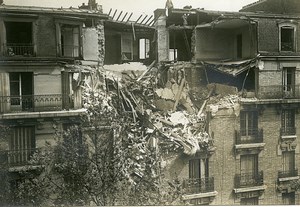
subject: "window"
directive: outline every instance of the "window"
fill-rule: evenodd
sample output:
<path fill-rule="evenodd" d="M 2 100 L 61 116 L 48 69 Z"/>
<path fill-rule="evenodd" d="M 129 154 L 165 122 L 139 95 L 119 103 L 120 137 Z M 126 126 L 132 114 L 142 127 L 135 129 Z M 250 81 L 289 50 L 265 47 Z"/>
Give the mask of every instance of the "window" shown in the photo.
<path fill-rule="evenodd" d="M 287 67 L 285 68 L 283 68 L 283 89 L 284 97 L 287 98 L 293 98 L 295 94 L 295 68 L 291 67 L 292 68 Z"/>
<path fill-rule="evenodd" d="M 286 205 L 295 205 L 295 192 L 291 192 L 289 193 L 283 193 L 282 196 L 283 204 Z"/>
<path fill-rule="evenodd" d="M 293 26 L 283 26 L 281 27 L 280 28 L 280 50 L 283 51 L 295 51 L 295 27 Z"/>
<path fill-rule="evenodd" d="M 249 154 L 247 155 L 241 155 L 240 162 L 240 178 L 239 187 L 248 186 L 253 186 L 258 185 L 261 181 L 261 179 L 258 170 L 258 155 L 256 154 Z"/>
<path fill-rule="evenodd" d="M 139 59 L 145 59 L 149 58 L 150 47 L 150 43 L 149 39 L 140 39 L 139 42 Z"/>
<path fill-rule="evenodd" d="M 294 175 L 295 165 L 295 151 L 284 151 L 283 153 L 282 151 L 283 163 L 283 172 L 286 176 L 284 177 L 290 177 Z"/>
<path fill-rule="evenodd" d="M 176 49 L 169 49 L 169 60 L 172 61 L 177 61 L 178 55 L 178 50 Z"/>
<path fill-rule="evenodd" d="M 256 135 L 257 135 L 258 129 L 258 112 L 256 111 L 241 111 L 240 116 L 240 130 L 241 136 L 245 136 L 244 139 L 251 138 L 251 136 Z"/>
<path fill-rule="evenodd" d="M 258 197 L 254 197 L 252 198 L 241 198 L 241 205 L 258 205 Z"/>
<path fill-rule="evenodd" d="M 28 110 L 32 109 L 33 105 L 33 73 L 31 72 L 22 72 L 20 73 L 14 72 L 10 73 L 9 72 L 10 86 L 11 106 L 16 107 L 23 110 Z"/>
<path fill-rule="evenodd" d="M 282 109 L 281 120 L 281 131 L 282 135 L 294 135 L 295 133 L 295 110 L 293 109 L 284 109 L 283 111 Z"/>
<path fill-rule="evenodd" d="M 189 161 L 189 178 L 194 179 L 209 177 L 208 172 L 208 159 L 206 158 L 204 159 L 194 159 Z"/>
<path fill-rule="evenodd" d="M 4 46 L 4 54 L 7 56 L 30 56 L 34 55 L 33 33 L 32 22 L 13 22 L 7 21 L 6 23 L 5 21 L 6 37 L 6 43 Z"/>
<path fill-rule="evenodd" d="M 241 175 L 242 174 L 249 174 L 254 175 L 258 173 L 258 155 L 256 154 L 251 154 L 247 155 L 241 155 L 240 164 Z"/>
<path fill-rule="evenodd" d="M 62 25 L 61 28 L 61 39 L 60 45 L 61 51 L 61 55 L 65 57 L 79 57 L 80 55 L 80 36 L 79 32 L 80 30 L 78 25 Z"/>
<path fill-rule="evenodd" d="M 214 182 L 213 177 L 209 177 L 209 169 L 208 165 L 209 163 L 208 158 L 204 158 L 202 159 L 193 159 L 189 161 L 189 179 L 184 182 L 183 188 L 185 189 L 186 193 L 190 193 L 194 194 L 195 193 L 199 193 L 212 192 L 214 189 Z"/>
<path fill-rule="evenodd" d="M 128 61 L 133 60 L 133 44 L 132 35 L 130 34 L 122 34 L 121 39 L 121 43 L 122 59 L 124 61 Z"/>
<path fill-rule="evenodd" d="M 242 34 L 238 34 L 240 35 L 237 35 L 237 40 L 236 38 L 237 42 L 237 46 L 236 44 L 237 48 L 237 59 L 241 59 L 242 57 Z"/>
<path fill-rule="evenodd" d="M 12 134 L 10 139 L 9 142 L 9 151 L 8 160 L 9 164 L 13 165 L 26 164 L 29 160 L 35 150 L 35 128 L 32 126 L 25 126 L 23 127 L 16 127 L 12 130 Z"/>

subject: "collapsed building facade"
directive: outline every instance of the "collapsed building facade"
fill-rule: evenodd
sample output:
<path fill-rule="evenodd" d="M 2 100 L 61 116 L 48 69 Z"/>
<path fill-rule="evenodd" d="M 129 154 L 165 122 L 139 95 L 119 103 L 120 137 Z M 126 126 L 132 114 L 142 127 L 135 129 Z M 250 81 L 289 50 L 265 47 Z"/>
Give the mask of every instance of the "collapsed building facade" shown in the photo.
<path fill-rule="evenodd" d="M 229 12 L 209 11 L 202 9 L 194 9 L 188 6 L 182 9 L 171 8 L 165 16 L 165 11 L 159 9 L 155 11 L 158 18 L 157 30 L 158 34 L 158 58 L 161 64 L 184 69 L 190 78 L 188 84 L 193 94 L 198 94 L 197 98 L 203 101 L 198 107 L 198 114 L 204 113 L 208 123 L 206 129 L 208 134 L 212 137 L 214 150 L 209 152 L 200 152 L 184 161 L 181 168 L 177 165 L 177 174 L 190 180 L 187 185 L 191 190 L 182 198 L 187 202 L 197 204 L 229 205 L 266 204 L 299 204 L 299 193 L 295 187 L 295 183 L 299 180 L 298 170 L 299 162 L 298 116 L 299 100 L 298 78 L 299 66 L 299 3 L 294 1 L 275 1 L 267 0 L 257 2 L 244 7 L 238 12 Z M 207 85 L 212 92 L 200 97 L 204 89 L 198 85 Z M 178 61 L 187 61 L 193 64 L 191 68 L 184 62 L 172 63 Z"/>
<path fill-rule="evenodd" d="M 105 90 L 117 91 L 122 100 L 123 110 L 131 113 L 134 121 L 141 120 L 149 146 L 160 151 L 162 155 L 160 167 L 165 180 L 178 180 L 182 189 L 179 203 L 172 204 L 216 205 L 279 204 L 299 204 L 300 200 L 295 184 L 299 179 L 297 167 L 299 163 L 298 115 L 299 99 L 298 79 L 300 42 L 298 33 L 299 27 L 299 3 L 291 0 L 281 1 L 265 0 L 246 6 L 239 12 L 223 12 L 194 9 L 188 6 L 182 9 L 156 9 L 153 20 L 146 23 L 132 22 L 124 16 L 114 13 L 112 18 L 101 11 L 101 7 L 94 5 L 82 5 L 80 9 L 51 9 L 34 7 L 0 6 L 0 39 L 1 43 L 0 102 L 1 123 L 11 127 L 13 131 L 8 143 L 1 143 L 1 161 L 9 163 L 12 180 L 18 180 L 18 170 L 28 163 L 33 152 L 47 141 L 51 142 L 55 132 L 53 123 L 63 129 L 78 121 L 78 117 L 85 112 L 82 102 L 82 91 L 89 80 L 88 76 L 100 68 L 104 69 Z M 124 75 L 131 80 L 123 83 Z M 122 73 L 125 67 L 131 75 Z M 145 63 L 147 67 L 132 62 Z M 138 66 L 141 70 L 136 72 Z"/>

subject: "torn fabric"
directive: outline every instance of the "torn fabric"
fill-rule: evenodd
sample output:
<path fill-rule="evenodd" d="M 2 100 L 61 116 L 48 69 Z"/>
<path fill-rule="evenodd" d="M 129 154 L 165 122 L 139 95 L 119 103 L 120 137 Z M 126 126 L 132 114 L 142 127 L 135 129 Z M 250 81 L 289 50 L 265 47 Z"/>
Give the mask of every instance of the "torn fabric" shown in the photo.
<path fill-rule="evenodd" d="M 220 72 L 225 73 L 234 77 L 242 73 L 250 68 L 255 67 L 256 65 L 256 58 L 252 59 L 251 59 L 239 61 L 226 61 L 228 62 L 222 61 L 203 61 L 201 62 L 203 66 L 207 69 L 211 69 L 216 70 Z"/>

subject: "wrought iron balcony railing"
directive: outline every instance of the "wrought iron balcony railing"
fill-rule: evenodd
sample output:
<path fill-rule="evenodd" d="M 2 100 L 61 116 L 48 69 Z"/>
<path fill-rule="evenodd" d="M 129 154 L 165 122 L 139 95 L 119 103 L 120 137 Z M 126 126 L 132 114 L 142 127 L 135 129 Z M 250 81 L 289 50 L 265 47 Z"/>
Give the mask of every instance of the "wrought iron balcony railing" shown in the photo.
<path fill-rule="evenodd" d="M 300 85 L 271 85 L 267 86 L 259 86 L 259 90 L 258 95 L 259 98 L 268 99 L 273 99 L 292 98 L 300 98 Z"/>
<path fill-rule="evenodd" d="M 237 188 L 250 187 L 259 186 L 263 185 L 263 171 L 259 171 L 261 172 L 254 173 L 250 173 L 236 174 L 235 177 L 235 187 Z"/>
<path fill-rule="evenodd" d="M 37 150 L 36 148 L 31 148 L 33 149 L 26 149 L 12 150 L 0 151 L 0 163 L 1 165 L 14 166 L 22 166 L 28 164 L 29 161 L 34 153 L 38 151 Z"/>
<path fill-rule="evenodd" d="M 293 177 L 298 176 L 298 169 L 294 169 L 292 170 L 278 171 L 278 178 L 282 178 Z"/>
<path fill-rule="evenodd" d="M 246 129 L 248 130 L 243 130 L 237 131 L 236 129 L 236 144 L 242 144 L 259 143 L 263 143 L 263 129 Z"/>
<path fill-rule="evenodd" d="M 280 130 L 281 136 L 283 136 L 296 135 L 296 128 L 294 127 L 284 127 L 286 128 L 281 128 Z"/>
<path fill-rule="evenodd" d="M 214 177 L 207 177 L 205 178 L 199 178 L 191 179 L 187 179 L 183 181 L 183 187 L 184 193 L 189 194 L 195 194 L 202 193 L 213 192 L 214 190 Z"/>
<path fill-rule="evenodd" d="M 35 56 L 34 48 L 35 46 L 34 44 L 18 43 L 6 43 L 8 44 L 3 44 L 3 52 L 4 56 L 12 57 L 15 56 L 21 56 L 30 57 Z"/>
<path fill-rule="evenodd" d="M 32 112 L 51 111 L 58 111 L 64 109 L 69 109 L 73 107 L 73 102 L 71 98 L 69 96 L 66 101 L 65 99 L 63 102 L 63 98 L 62 94 L 51 94 L 47 95 L 33 95 L 11 96 L 0 96 L 0 111 L 11 112 L 17 112 L 28 111 Z M 1 107 L 6 108 L 1 110 Z"/>

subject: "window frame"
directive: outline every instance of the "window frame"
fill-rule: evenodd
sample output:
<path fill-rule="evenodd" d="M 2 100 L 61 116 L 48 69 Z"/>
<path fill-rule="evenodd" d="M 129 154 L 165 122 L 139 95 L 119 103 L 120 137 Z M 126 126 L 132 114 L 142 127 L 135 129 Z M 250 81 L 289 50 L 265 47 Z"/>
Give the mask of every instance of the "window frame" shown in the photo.
<path fill-rule="evenodd" d="M 83 30 L 82 32 L 83 24 L 83 20 L 85 19 L 80 18 L 68 17 L 64 17 L 64 19 L 61 18 L 63 17 L 58 17 L 55 19 L 56 31 L 56 37 L 57 53 L 59 57 L 69 58 L 82 59 L 83 57 L 83 42 L 82 38 Z M 63 56 L 62 49 L 62 44 L 61 46 L 62 38 L 61 40 L 62 34 L 62 28 L 64 25 L 72 27 L 78 27 L 78 44 L 79 42 L 78 49 L 78 56 Z"/>
<path fill-rule="evenodd" d="M 35 34 L 36 34 L 37 29 L 36 22 L 38 18 L 38 15 L 34 15 L 32 14 L 28 15 L 24 14 L 16 14 L 6 13 L 6 16 L 2 18 L 2 19 L 0 22 L 0 45 L 7 45 L 7 40 L 6 27 L 5 22 L 22 22 L 31 23 L 31 39 L 33 47 L 33 56 L 36 56 L 37 52 L 37 38 Z M 0 55 L 4 55 L 3 56 L 7 53 L 4 51 L 4 47 L 0 47 Z"/>
<path fill-rule="evenodd" d="M 279 26 L 279 52 L 287 52 L 285 53 L 296 52 L 297 50 L 297 25 L 290 23 L 280 23 Z M 282 30 L 283 28 L 288 29 L 293 29 L 293 46 L 292 50 L 283 50 L 282 47 Z"/>

